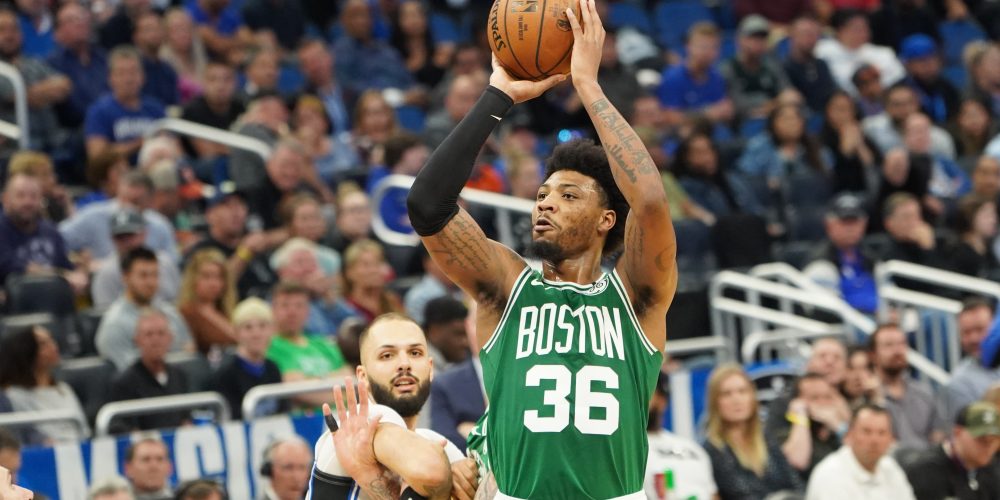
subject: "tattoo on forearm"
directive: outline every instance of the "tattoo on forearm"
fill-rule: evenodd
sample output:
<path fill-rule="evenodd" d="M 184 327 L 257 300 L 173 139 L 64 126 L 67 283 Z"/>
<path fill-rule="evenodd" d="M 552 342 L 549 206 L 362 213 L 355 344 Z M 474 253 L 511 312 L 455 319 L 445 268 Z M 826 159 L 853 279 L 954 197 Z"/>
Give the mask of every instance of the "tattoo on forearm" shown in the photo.
<path fill-rule="evenodd" d="M 493 500 L 496 496 L 498 492 L 498 488 L 495 480 L 491 475 L 482 482 L 476 492 L 474 500 Z"/>
<path fill-rule="evenodd" d="M 490 258 L 487 251 L 482 244 L 483 236 L 473 220 L 461 213 L 452 219 L 446 230 L 439 233 L 443 246 L 429 251 L 445 257 L 445 265 L 454 266 L 464 270 L 480 270 L 488 268 L 490 264 Z"/>
<path fill-rule="evenodd" d="M 592 111 L 596 116 L 614 135 L 617 141 L 607 147 L 609 155 L 613 158 L 615 163 L 626 175 L 631 183 L 638 182 L 637 170 L 639 175 L 648 175 L 656 172 L 656 168 L 648 152 L 635 132 L 623 117 L 610 103 L 606 98 L 602 98 L 589 105 Z"/>
<path fill-rule="evenodd" d="M 400 495 L 400 486 L 396 480 L 392 477 L 390 472 L 386 471 L 385 473 L 370 482 L 365 489 L 370 499 L 375 500 L 397 500 Z"/>

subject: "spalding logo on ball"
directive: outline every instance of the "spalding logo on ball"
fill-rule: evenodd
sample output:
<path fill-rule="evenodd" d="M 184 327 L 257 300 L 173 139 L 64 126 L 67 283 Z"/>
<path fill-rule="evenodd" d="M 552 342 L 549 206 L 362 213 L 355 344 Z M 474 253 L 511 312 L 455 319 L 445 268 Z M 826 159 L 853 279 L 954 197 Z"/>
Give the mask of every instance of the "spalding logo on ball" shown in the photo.
<path fill-rule="evenodd" d="M 570 69 L 571 54 L 574 41 L 570 22 L 565 12 L 570 6 L 579 17 L 578 0 L 494 0 L 486 28 L 491 35 L 491 49 L 504 69 L 514 78 L 529 80 L 541 80 L 552 75 L 569 73 Z"/>

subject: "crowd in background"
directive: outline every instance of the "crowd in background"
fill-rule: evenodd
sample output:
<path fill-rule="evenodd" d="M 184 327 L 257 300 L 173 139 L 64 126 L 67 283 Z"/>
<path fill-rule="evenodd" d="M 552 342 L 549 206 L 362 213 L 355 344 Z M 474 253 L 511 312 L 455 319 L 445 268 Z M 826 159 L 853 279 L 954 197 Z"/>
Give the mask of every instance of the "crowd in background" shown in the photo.
<path fill-rule="evenodd" d="M 89 0 L 15 0 L 0 5 L 0 60 L 17 68 L 25 83 L 29 127 L 26 149 L 10 138 L 0 141 L 0 277 L 6 321 L 0 341 L 0 412 L 75 408 L 90 425 L 101 403 L 216 389 L 241 419 L 243 394 L 256 385 L 351 374 L 359 362 L 358 335 L 377 315 L 402 312 L 424 327 L 438 376 L 423 422 L 464 448 L 465 436 L 484 408 L 467 321 L 472 304 L 420 248 L 392 244 L 373 232 L 374 218 L 395 233 L 411 234 L 402 188 L 373 201 L 378 183 L 391 174 L 416 175 L 432 151 L 471 108 L 489 81 L 490 49 L 483 29 L 489 2 L 466 0 Z M 713 271 L 784 259 L 867 315 L 880 309 L 873 266 L 893 258 L 989 279 L 1000 279 L 1000 138 L 1000 4 L 985 0 L 827 0 L 702 2 L 621 0 L 596 3 L 609 31 L 599 74 L 602 89 L 638 132 L 660 169 L 677 231 L 682 289 L 700 289 Z M 776 490 L 807 491 L 810 499 L 840 492 L 843 477 L 858 478 L 859 488 L 911 488 L 918 498 L 940 498 L 927 470 L 958 465 L 950 493 L 959 498 L 1000 497 L 996 411 L 976 400 L 999 401 L 996 346 L 978 349 L 993 316 L 993 304 L 970 298 L 956 320 L 975 323 L 975 332 L 962 335 L 963 363 L 951 368 L 955 383 L 932 391 L 908 378 L 905 331 L 886 324 L 862 347 L 821 340 L 790 394 L 759 408 L 750 377 L 739 367 L 719 367 L 709 382 L 704 449 L 659 429 L 668 395 L 663 381 L 651 409 L 651 460 L 650 497 L 656 499 L 667 467 L 696 498 L 760 498 Z M 479 156 L 469 187 L 532 200 L 542 180 L 543 159 L 557 142 L 596 135 L 580 99 L 567 82 L 513 110 Z M 112 479 L 96 488 L 94 498 L 110 498 L 131 488 L 138 499 L 173 496 L 166 447 L 153 439 L 135 442 L 124 471 L 131 484 Z M 0 465 L 16 471 L 13 453 L 21 447 L 87 439 L 92 429 L 42 423 L 0 435 Z M 59 377 L 63 357 L 101 356 L 111 374 L 105 395 L 92 401 Z M 269 156 L 156 129 L 164 117 L 174 117 L 261 141 L 271 149 Z M 486 232 L 522 253 L 530 236 L 530 219 L 517 215 L 502 229 L 492 208 L 468 207 Z M 14 322 L 40 290 L 68 293 L 68 311 L 43 324 Z M 191 423 L 189 412 L 115 420 L 113 432 L 170 428 Z M 649 23 L 679 4 L 704 14 L 673 33 Z M 257 415 L 316 410 L 326 394 L 259 406 Z M 0 79 L 0 119 L 15 122 L 15 88 Z M 301 473 L 284 485 L 275 473 L 272 498 L 295 498 Z M 187 486 L 199 499 L 222 493 L 211 481 Z M 290 443 L 287 455 L 308 464 L 308 448 Z M 700 331 L 670 331 L 671 337 L 708 334 Z M 189 370 L 193 358 L 209 373 Z M 285 460 L 281 446 L 267 452 Z"/>

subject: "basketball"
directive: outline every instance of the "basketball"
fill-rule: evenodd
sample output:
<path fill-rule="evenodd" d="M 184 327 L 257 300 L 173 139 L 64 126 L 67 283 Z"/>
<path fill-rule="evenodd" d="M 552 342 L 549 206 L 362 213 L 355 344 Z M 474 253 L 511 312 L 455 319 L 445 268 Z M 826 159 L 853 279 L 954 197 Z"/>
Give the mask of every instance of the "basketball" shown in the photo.
<path fill-rule="evenodd" d="M 490 37 L 490 45 L 499 62 L 514 79 L 541 80 L 552 75 L 568 73 L 570 69 L 571 55 L 574 40 L 570 22 L 565 12 L 571 5 L 579 20 L 579 6 L 577 0 L 495 0 L 488 19 L 487 32 Z"/>

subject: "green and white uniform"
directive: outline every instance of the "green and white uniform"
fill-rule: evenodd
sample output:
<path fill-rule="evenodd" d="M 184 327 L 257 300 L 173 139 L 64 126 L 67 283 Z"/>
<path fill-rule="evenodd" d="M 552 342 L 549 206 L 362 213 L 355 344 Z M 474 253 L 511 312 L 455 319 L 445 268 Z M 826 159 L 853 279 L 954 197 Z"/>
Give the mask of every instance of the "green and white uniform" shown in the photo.
<path fill-rule="evenodd" d="M 489 407 L 470 437 L 469 448 L 484 470 L 493 470 L 502 498 L 541 499 L 581 499 L 644 498 L 642 492 L 647 454 L 646 425 L 650 400 L 663 356 L 644 335 L 617 272 L 606 273 L 590 285 L 547 282 L 539 272 L 526 267 L 517 280 L 496 330 L 480 354 Z"/>

